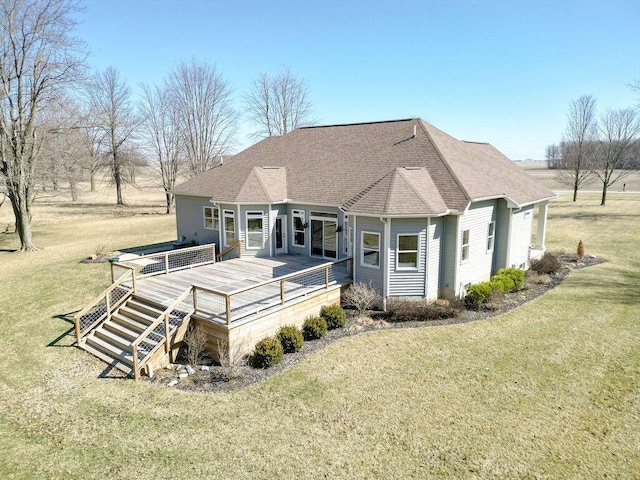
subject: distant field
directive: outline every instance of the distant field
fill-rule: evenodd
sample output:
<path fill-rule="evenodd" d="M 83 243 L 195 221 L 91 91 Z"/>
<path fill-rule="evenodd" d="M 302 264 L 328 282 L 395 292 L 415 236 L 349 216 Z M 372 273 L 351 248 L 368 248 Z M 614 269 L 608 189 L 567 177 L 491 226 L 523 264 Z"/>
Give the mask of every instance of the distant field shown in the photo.
<path fill-rule="evenodd" d="M 550 170 L 546 168 L 546 162 L 517 162 L 516 164 L 526 170 L 528 174 L 542 182 L 550 188 L 554 190 L 570 190 L 570 187 L 559 182 L 557 178 L 558 173 L 557 170 Z M 630 175 L 620 180 L 608 189 L 608 192 L 621 192 L 625 183 L 626 185 L 626 191 L 640 192 L 640 172 L 635 172 Z M 602 184 L 595 176 L 580 190 L 585 191 L 602 191 Z"/>

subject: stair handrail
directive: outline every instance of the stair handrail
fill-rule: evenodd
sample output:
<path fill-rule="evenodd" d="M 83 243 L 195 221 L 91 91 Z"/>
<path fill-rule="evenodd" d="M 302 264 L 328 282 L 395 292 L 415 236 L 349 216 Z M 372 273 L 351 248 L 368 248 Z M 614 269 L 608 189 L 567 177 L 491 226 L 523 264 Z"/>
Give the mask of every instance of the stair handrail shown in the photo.
<path fill-rule="evenodd" d="M 131 344 L 131 351 L 133 358 L 133 363 L 134 379 L 139 380 L 139 371 L 146 363 L 151 356 L 163 345 L 168 353 L 169 347 L 169 339 L 173 330 L 169 330 L 168 319 L 170 313 L 191 294 L 193 286 L 189 286 L 174 302 L 161 313 L 157 317 Z M 138 347 L 140 343 L 148 337 L 150 333 L 154 331 L 164 320 L 165 326 L 165 342 L 160 342 L 141 359 L 138 358 Z M 192 308 L 186 312 L 185 319 L 194 312 Z"/>
<path fill-rule="evenodd" d="M 216 260 L 219 261 L 221 260 L 223 256 L 232 251 L 233 249 L 238 248 L 238 255 L 237 259 L 242 257 L 242 245 L 241 240 L 238 240 L 226 248 L 218 254 L 216 256 Z"/>
<path fill-rule="evenodd" d="M 113 311 L 131 296 L 135 291 L 135 270 L 126 266 L 129 271 L 125 272 L 106 289 L 85 307 L 74 315 L 76 339 L 77 344 L 79 345 L 82 337 L 97 327 L 103 322 L 109 319 Z M 104 299 L 106 303 L 106 311 L 102 315 L 83 331 L 81 327 L 81 318 L 88 313 Z M 109 296 L 113 290 L 122 286 L 123 283 L 128 280 L 131 275 L 132 284 L 131 289 L 116 302 L 112 306 L 109 302 Z"/>

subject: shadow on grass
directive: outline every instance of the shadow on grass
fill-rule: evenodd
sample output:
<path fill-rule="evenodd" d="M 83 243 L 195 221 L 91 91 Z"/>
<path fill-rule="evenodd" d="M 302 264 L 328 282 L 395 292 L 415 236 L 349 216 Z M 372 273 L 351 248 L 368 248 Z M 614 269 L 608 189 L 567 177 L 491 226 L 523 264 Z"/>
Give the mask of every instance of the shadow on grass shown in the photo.
<path fill-rule="evenodd" d="M 71 325 L 70 328 L 60 335 L 55 339 L 46 345 L 48 347 L 68 348 L 75 345 L 75 321 L 74 316 L 79 310 L 74 311 L 56 315 L 51 318 L 61 320 Z"/>
<path fill-rule="evenodd" d="M 589 292 L 590 298 L 593 302 L 612 303 L 627 305 L 636 305 L 640 303 L 640 271 L 627 268 L 617 267 L 608 274 L 604 274 L 597 279 L 597 281 L 587 278 L 574 279 L 570 285 L 570 289 Z M 617 281 L 612 279 L 622 277 L 622 280 Z"/>

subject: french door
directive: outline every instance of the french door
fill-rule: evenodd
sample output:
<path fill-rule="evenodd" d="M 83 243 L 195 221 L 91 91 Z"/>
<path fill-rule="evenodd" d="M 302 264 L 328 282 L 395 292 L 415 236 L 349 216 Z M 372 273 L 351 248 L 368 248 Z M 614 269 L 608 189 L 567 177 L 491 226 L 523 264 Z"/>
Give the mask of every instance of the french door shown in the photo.
<path fill-rule="evenodd" d="M 337 259 L 337 216 L 333 214 L 326 214 L 322 213 L 316 214 L 312 212 L 310 219 L 311 233 L 311 255 L 334 259 Z"/>

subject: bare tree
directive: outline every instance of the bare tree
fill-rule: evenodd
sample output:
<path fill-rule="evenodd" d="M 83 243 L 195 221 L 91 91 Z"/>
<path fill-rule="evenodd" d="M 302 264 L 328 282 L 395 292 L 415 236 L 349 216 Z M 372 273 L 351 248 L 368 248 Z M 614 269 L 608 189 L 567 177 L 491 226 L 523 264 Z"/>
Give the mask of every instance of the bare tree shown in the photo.
<path fill-rule="evenodd" d="M 132 102 L 130 89 L 114 67 L 108 67 L 104 72 L 96 74 L 89 88 L 89 96 L 92 110 L 96 116 L 95 120 L 98 127 L 104 134 L 104 147 L 109 159 L 110 175 L 114 182 L 116 187 L 117 205 L 123 205 L 122 185 L 127 182 L 125 167 L 131 156 L 127 150 L 131 148 L 134 134 L 139 125 L 139 118 Z"/>
<path fill-rule="evenodd" d="M 548 146 L 546 150 L 547 169 L 558 169 L 561 162 L 561 150 L 560 146 L 554 144 Z"/>
<path fill-rule="evenodd" d="M 140 108 L 143 116 L 142 129 L 142 135 L 146 148 L 153 159 L 152 163 L 159 172 L 161 184 L 165 192 L 166 206 L 166 214 L 172 213 L 173 197 L 172 192 L 183 166 L 182 147 L 182 140 L 179 129 L 178 114 L 171 101 L 168 88 L 164 86 L 149 87 L 143 86 L 143 96 Z"/>
<path fill-rule="evenodd" d="M 640 128 L 640 119 L 633 109 L 608 110 L 602 117 L 599 129 L 600 137 L 598 142 L 597 159 L 594 168 L 595 175 L 599 178 L 603 185 L 601 205 L 606 205 L 607 189 L 619 180 L 640 169 L 635 158 L 632 154 L 634 147 L 639 142 Z"/>
<path fill-rule="evenodd" d="M 309 90 L 305 80 L 297 77 L 288 70 L 285 70 L 272 77 L 266 72 L 261 73 L 254 81 L 252 89 L 245 98 L 249 117 L 259 128 L 253 135 L 259 137 L 278 135 L 283 135 L 292 130 L 312 123 L 312 107 L 309 97 Z"/>
<path fill-rule="evenodd" d="M 0 0 L 0 168 L 16 221 L 16 230 L 20 239 L 20 251 L 36 250 L 32 240 L 31 221 L 31 209 L 35 191 L 35 171 L 45 134 L 40 119 L 41 112 L 47 108 L 48 103 L 73 81 L 83 64 L 82 43 L 69 35 L 75 24 L 73 16 L 77 9 L 77 3 L 72 0 Z"/>
<path fill-rule="evenodd" d="M 568 116 L 568 122 L 561 146 L 561 164 L 558 173 L 558 180 L 573 189 L 573 202 L 577 200 L 578 190 L 594 175 L 591 167 L 597 131 L 596 108 L 596 101 L 591 95 L 580 96 L 577 100 L 571 101 Z"/>
<path fill-rule="evenodd" d="M 214 66 L 193 60 L 190 64 L 182 63 L 169 74 L 167 84 L 171 106 L 177 113 L 177 123 L 190 173 L 194 175 L 206 171 L 214 166 L 218 157 L 227 153 L 232 146 L 237 129 L 238 114 L 232 107 L 231 88 Z"/>

